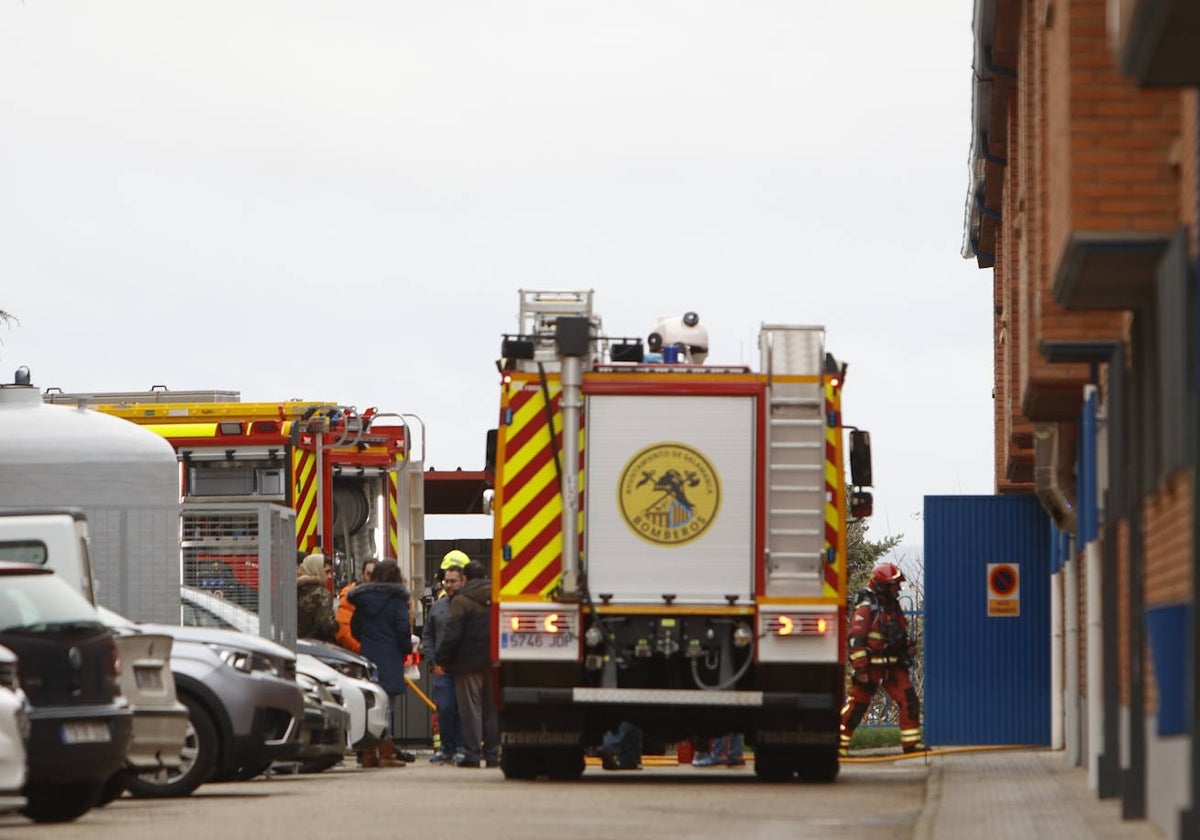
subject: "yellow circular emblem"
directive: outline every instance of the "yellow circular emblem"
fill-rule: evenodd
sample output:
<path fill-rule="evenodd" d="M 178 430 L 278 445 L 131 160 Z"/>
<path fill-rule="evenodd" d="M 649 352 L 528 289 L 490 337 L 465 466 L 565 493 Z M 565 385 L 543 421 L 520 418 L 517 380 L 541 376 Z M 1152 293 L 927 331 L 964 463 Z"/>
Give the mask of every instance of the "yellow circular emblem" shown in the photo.
<path fill-rule="evenodd" d="M 660 442 L 642 449 L 627 462 L 622 472 L 618 488 L 618 507 L 628 527 L 640 538 L 658 545 L 681 545 L 699 538 L 716 519 L 720 505 L 720 481 L 716 471 L 704 455 L 692 447 L 676 442 Z"/>

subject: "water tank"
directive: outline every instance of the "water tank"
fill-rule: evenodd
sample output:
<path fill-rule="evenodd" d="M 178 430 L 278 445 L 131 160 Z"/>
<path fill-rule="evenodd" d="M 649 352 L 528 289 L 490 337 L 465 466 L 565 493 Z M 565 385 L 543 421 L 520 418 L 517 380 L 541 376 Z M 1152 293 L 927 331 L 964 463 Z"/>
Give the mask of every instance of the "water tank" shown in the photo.
<path fill-rule="evenodd" d="M 134 620 L 179 624 L 179 479 L 177 459 L 171 444 L 152 432 L 124 420 L 87 409 L 45 404 L 39 391 L 29 383 L 28 373 L 19 371 L 14 385 L 0 385 L 0 507 L 74 506 L 84 510 L 88 518 L 97 598 L 102 604 Z"/>

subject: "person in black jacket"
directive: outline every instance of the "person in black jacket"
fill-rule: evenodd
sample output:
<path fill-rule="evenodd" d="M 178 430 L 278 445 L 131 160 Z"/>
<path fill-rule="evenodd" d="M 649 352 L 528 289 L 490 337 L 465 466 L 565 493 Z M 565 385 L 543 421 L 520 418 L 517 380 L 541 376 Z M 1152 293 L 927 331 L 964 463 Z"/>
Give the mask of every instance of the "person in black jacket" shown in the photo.
<path fill-rule="evenodd" d="M 436 648 L 436 662 L 454 678 L 463 742 L 463 756 L 454 762 L 456 766 L 478 768 L 483 757 L 488 767 L 499 767 L 499 730 L 497 709 L 494 702 L 491 683 L 490 625 L 491 582 L 482 563 L 473 560 L 462 569 L 467 582 L 451 599 L 448 620 Z"/>
<path fill-rule="evenodd" d="M 388 727 L 379 751 L 380 764 L 396 767 L 396 757 L 411 761 L 410 754 L 396 753 L 393 741 L 395 698 L 405 691 L 404 659 L 412 650 L 412 637 L 409 613 L 409 592 L 403 584 L 400 569 L 395 560 L 384 560 L 375 567 L 371 581 L 354 587 L 348 594 L 348 599 L 355 609 L 351 621 L 352 634 L 362 643 L 361 653 L 377 666 L 379 684 L 389 696 Z"/>

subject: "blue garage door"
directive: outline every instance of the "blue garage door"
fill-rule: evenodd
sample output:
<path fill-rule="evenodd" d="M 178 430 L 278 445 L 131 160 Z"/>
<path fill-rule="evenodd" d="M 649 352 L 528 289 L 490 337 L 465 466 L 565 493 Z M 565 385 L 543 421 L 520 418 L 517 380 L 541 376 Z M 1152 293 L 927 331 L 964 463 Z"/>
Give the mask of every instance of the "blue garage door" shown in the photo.
<path fill-rule="evenodd" d="M 1034 496 L 926 496 L 924 501 L 925 575 L 925 740 L 932 746 L 1008 744 L 1048 745 L 1050 737 L 1050 667 L 1049 580 L 1053 543 L 1051 522 Z"/>

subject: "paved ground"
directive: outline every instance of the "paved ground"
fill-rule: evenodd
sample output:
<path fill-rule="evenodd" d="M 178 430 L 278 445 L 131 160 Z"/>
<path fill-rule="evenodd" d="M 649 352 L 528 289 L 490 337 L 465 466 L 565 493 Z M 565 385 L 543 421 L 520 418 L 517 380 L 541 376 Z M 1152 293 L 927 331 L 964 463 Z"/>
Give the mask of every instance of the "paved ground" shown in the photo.
<path fill-rule="evenodd" d="M 1062 752 L 1043 750 L 1001 750 L 952 753 L 909 760 L 926 762 L 929 768 L 926 799 L 914 833 L 915 840 L 1011 840 L 1015 838 L 1049 838 L 1060 840 L 1158 840 L 1165 836 L 1146 820 L 1122 821 L 1119 800 L 1100 800 L 1087 786 L 1086 771 L 1068 765 Z"/>

